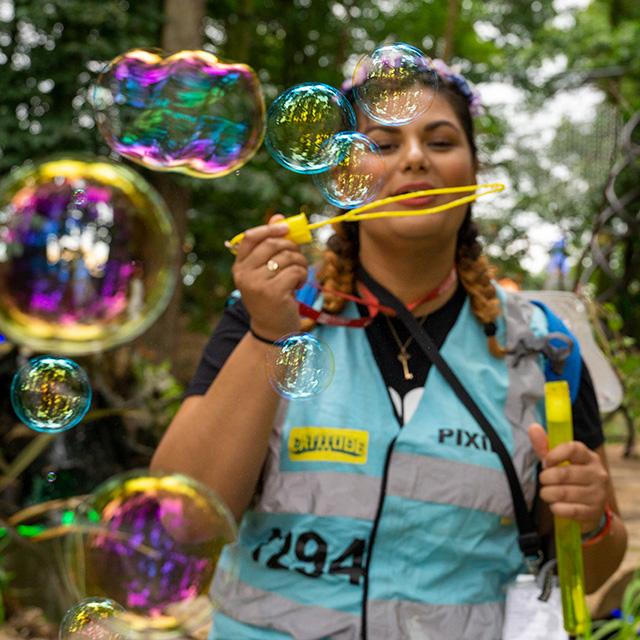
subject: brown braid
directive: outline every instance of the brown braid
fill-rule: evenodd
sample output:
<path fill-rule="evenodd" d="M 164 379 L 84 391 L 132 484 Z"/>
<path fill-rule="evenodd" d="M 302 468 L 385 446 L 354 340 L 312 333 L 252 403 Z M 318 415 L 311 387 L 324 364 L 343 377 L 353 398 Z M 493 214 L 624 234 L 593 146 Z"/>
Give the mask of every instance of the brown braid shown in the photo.
<path fill-rule="evenodd" d="M 355 293 L 355 275 L 358 262 L 359 245 L 357 224 L 350 222 L 333 224 L 334 235 L 330 237 L 323 255 L 324 259 L 316 275 L 317 283 L 339 292 L 350 295 Z M 323 310 L 333 314 L 338 314 L 343 311 L 347 303 L 347 299 L 328 292 L 323 293 Z M 315 321 L 305 317 L 302 321 L 302 330 L 309 331 L 316 325 Z"/>
<path fill-rule="evenodd" d="M 496 318 L 501 315 L 502 311 L 500 302 L 496 295 L 496 290 L 491 280 L 495 272 L 495 268 L 490 265 L 487 258 L 482 253 L 482 247 L 478 240 L 478 229 L 476 223 L 472 221 L 469 209 L 458 234 L 456 260 L 459 278 L 469 296 L 472 312 L 483 326 L 487 337 L 489 351 L 495 358 L 504 358 L 505 350 L 498 342 L 495 336 L 496 331 L 495 322 Z"/>

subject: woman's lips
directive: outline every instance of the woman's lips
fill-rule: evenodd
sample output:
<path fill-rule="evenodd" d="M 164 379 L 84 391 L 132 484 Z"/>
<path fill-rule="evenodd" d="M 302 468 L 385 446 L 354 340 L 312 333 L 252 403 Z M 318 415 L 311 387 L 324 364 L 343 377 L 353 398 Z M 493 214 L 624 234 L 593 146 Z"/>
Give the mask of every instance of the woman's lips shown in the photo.
<path fill-rule="evenodd" d="M 426 206 L 434 200 L 436 196 L 434 195 L 426 195 L 404 199 L 396 201 L 396 204 L 412 207 L 413 208 Z M 394 196 L 401 195 L 407 195 L 413 192 L 419 192 L 435 188 L 429 184 L 422 183 L 420 184 L 416 184 L 406 185 L 394 193 Z"/>

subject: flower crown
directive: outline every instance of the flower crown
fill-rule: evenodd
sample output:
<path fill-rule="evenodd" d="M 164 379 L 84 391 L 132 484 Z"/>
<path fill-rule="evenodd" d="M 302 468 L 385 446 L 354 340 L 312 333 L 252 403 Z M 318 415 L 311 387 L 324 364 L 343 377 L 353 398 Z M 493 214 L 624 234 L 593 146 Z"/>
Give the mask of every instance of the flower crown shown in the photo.
<path fill-rule="evenodd" d="M 469 107 L 469 112 L 472 117 L 483 115 L 485 111 L 480 101 L 480 93 L 472 91 L 467 81 L 458 69 L 451 68 L 442 59 L 432 59 L 431 62 L 435 70 L 438 77 L 448 83 L 455 84 L 460 91 L 467 100 Z M 352 78 L 348 78 L 342 83 L 341 92 L 345 94 L 353 89 L 354 83 Z M 356 79 L 355 86 L 361 84 L 365 79 L 363 69 L 360 77 Z"/>

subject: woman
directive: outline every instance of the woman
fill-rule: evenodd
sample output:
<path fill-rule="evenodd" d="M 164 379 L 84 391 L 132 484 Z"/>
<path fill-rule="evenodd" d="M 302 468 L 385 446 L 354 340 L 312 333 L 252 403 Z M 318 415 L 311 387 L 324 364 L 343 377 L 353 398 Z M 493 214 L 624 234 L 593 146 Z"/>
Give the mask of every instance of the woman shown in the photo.
<path fill-rule="evenodd" d="M 533 507 L 538 456 L 542 463 L 538 529 L 548 536 L 554 514 L 579 521 L 581 533 L 597 542 L 583 549 L 588 592 L 597 588 L 618 566 L 626 547 L 626 531 L 619 516 L 608 472 L 597 408 L 588 373 L 582 366 L 574 408 L 576 440 L 547 451 L 546 431 L 534 421 L 544 382 L 536 352 L 517 358 L 505 353 L 519 335 L 545 336 L 550 329 L 544 312 L 531 303 L 511 298 L 492 283 L 487 259 L 482 255 L 468 203 L 432 215 L 383 218 L 338 225 L 315 280 L 337 293 L 323 292 L 323 309 L 349 317 L 375 315 L 367 328 L 316 325 L 301 318 L 296 293 L 308 278 L 308 265 L 298 246 L 285 238 L 288 228 L 280 216 L 245 233 L 232 271 L 242 300 L 230 306 L 215 331 L 184 402 L 155 454 L 153 467 L 187 473 L 215 489 L 242 523 L 239 548 L 240 584 L 214 621 L 213 638 L 259 640 L 293 638 L 297 640 L 428 637 L 433 640 L 463 638 L 495 640 L 501 636 L 504 588 L 524 567 L 511 495 L 500 463 L 485 435 L 398 318 L 380 311 L 357 275 L 360 268 L 410 309 L 486 416 L 511 455 L 529 507 Z M 382 126 L 357 113 L 358 129 L 377 141 L 387 162 L 386 180 L 379 198 L 425 189 L 476 184 L 477 161 L 472 118 L 477 102 L 464 79 L 439 65 L 439 89 L 430 108 L 420 118 L 404 126 Z M 310 329 L 329 344 L 337 361 L 333 383 L 314 400 L 287 404 L 273 391 L 263 372 L 270 343 L 301 328 Z M 442 195 L 412 198 L 393 205 L 393 209 L 414 210 L 455 198 Z M 362 297 L 362 303 L 347 302 L 342 292 Z M 606 522 L 606 504 L 616 514 Z"/>

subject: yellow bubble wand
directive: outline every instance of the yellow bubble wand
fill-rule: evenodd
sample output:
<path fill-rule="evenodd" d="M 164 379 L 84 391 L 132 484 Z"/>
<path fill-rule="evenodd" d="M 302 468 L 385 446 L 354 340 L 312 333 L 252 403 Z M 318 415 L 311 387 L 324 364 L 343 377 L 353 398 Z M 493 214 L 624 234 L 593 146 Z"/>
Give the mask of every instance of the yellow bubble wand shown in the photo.
<path fill-rule="evenodd" d="M 585 587 L 580 528 L 577 521 L 554 516 L 554 525 L 557 561 L 565 630 L 572 635 L 586 634 L 589 638 L 591 626 L 590 616 L 585 597 Z M 572 412 L 568 383 L 563 381 L 545 383 L 545 407 L 550 450 L 560 444 L 574 439 L 573 433 Z"/>
<path fill-rule="evenodd" d="M 471 202 L 482 196 L 502 191 L 506 187 L 499 183 L 483 185 L 475 185 L 430 189 L 402 194 L 381 199 L 350 210 L 340 215 L 314 223 L 309 223 L 306 215 L 302 213 L 286 218 L 283 222 L 289 224 L 289 231 L 285 237 L 299 244 L 311 242 L 312 238 L 311 230 L 330 224 L 346 221 L 356 221 L 376 218 L 427 215 L 450 209 L 459 205 Z M 475 192 L 437 206 L 409 211 L 375 211 L 378 207 L 403 200 L 427 196 L 469 192 Z M 244 236 L 244 232 L 237 235 L 229 241 L 225 241 L 225 245 L 231 252 L 235 254 L 241 241 Z"/>

